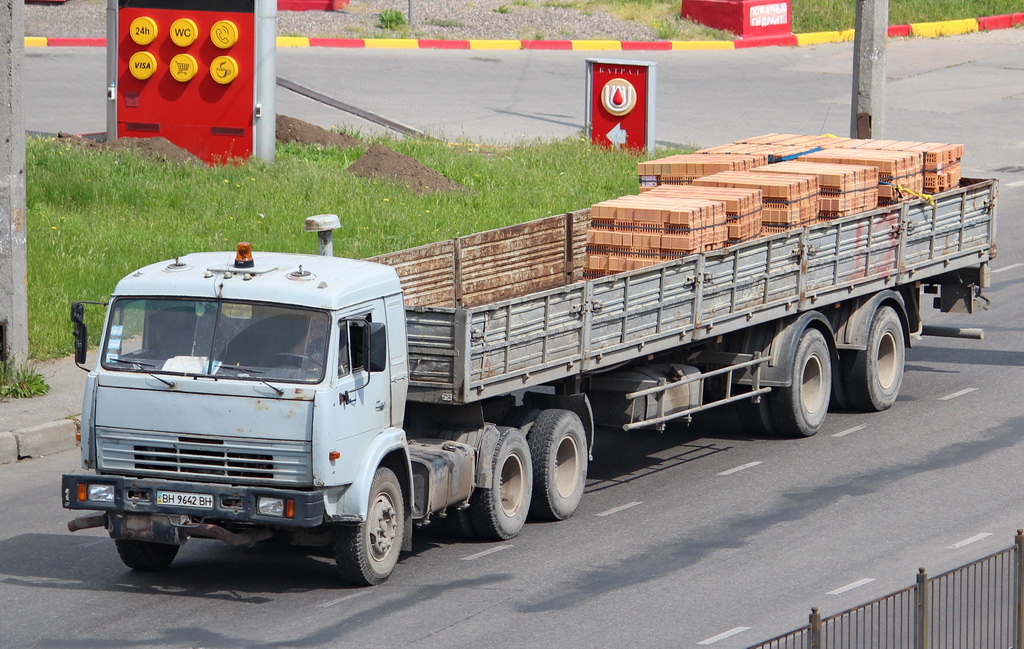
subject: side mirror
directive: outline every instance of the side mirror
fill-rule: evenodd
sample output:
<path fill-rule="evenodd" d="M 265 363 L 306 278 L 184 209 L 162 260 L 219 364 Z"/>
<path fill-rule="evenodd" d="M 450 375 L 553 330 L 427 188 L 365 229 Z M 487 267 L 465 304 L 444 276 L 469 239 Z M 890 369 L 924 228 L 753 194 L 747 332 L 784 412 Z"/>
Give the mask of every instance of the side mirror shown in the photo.
<path fill-rule="evenodd" d="M 84 364 L 87 356 L 88 342 L 88 332 L 86 324 L 84 322 L 84 302 L 74 302 L 71 306 L 71 311 L 70 318 L 74 325 L 74 355 L 76 364 L 80 366 Z"/>
<path fill-rule="evenodd" d="M 387 356 L 386 329 L 384 323 L 376 322 L 370 322 L 368 329 L 368 370 L 371 372 L 379 372 L 384 371 L 387 367 Z"/>

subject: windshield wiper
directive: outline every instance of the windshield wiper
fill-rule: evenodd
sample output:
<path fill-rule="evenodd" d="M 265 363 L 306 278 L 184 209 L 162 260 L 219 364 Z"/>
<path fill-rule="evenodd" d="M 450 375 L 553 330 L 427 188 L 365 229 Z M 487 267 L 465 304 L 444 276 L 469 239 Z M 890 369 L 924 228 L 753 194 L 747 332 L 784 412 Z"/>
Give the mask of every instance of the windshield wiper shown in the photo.
<path fill-rule="evenodd" d="M 274 386 L 258 376 L 263 373 L 262 371 L 243 366 L 235 365 L 221 365 L 218 369 L 218 371 L 225 369 L 233 370 L 254 375 L 254 378 L 271 389 L 279 396 L 283 395 L 284 391 Z"/>
<path fill-rule="evenodd" d="M 157 366 L 152 363 L 147 363 L 134 360 L 128 360 L 117 358 L 107 359 L 107 362 L 131 365 L 136 369 L 142 370 L 144 368 L 154 368 Z M 148 375 L 164 384 L 170 388 L 175 388 L 175 383 L 167 380 L 151 372 L 144 372 Z"/>

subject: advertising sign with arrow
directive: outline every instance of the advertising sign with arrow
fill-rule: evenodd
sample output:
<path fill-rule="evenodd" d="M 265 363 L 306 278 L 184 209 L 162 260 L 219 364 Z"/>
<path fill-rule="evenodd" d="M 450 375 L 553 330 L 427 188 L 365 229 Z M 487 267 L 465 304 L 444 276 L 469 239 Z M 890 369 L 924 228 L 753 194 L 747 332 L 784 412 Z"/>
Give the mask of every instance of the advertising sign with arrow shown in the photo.
<path fill-rule="evenodd" d="M 655 62 L 622 61 L 587 59 L 587 87 L 586 120 L 590 141 L 594 144 L 606 147 L 626 148 L 654 153 Z"/>

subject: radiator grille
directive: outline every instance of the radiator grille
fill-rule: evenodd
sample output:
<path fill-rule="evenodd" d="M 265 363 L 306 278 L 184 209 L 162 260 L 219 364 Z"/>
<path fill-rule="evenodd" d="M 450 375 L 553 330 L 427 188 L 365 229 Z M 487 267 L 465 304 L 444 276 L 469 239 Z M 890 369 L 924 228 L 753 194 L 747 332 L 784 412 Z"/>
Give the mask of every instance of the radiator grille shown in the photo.
<path fill-rule="evenodd" d="M 99 467 L 101 471 L 112 471 L 150 476 L 234 484 L 307 485 L 311 483 L 310 448 L 309 442 L 274 441 L 245 438 L 218 439 L 165 433 L 98 429 L 97 438 Z"/>

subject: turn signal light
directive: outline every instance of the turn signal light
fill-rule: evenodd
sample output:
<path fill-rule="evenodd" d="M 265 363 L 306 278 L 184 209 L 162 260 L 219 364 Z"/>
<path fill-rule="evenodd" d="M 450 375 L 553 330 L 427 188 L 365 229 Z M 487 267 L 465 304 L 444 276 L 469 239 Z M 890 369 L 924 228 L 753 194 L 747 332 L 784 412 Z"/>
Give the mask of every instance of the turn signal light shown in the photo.
<path fill-rule="evenodd" d="M 340 459 L 341 455 L 339 451 L 334 450 L 329 452 L 329 461 L 333 462 L 339 459 Z"/>
<path fill-rule="evenodd" d="M 247 242 L 241 242 L 237 244 L 236 253 L 236 258 L 234 263 L 234 267 L 239 268 L 254 268 L 254 261 L 251 243 Z"/>
<path fill-rule="evenodd" d="M 80 502 L 85 502 L 87 499 L 87 485 L 83 483 L 79 483 L 77 486 L 77 500 Z"/>
<path fill-rule="evenodd" d="M 285 502 L 285 507 L 284 514 L 285 518 L 289 518 L 290 519 L 294 518 L 295 510 L 294 501 L 291 499 L 287 499 Z"/>

